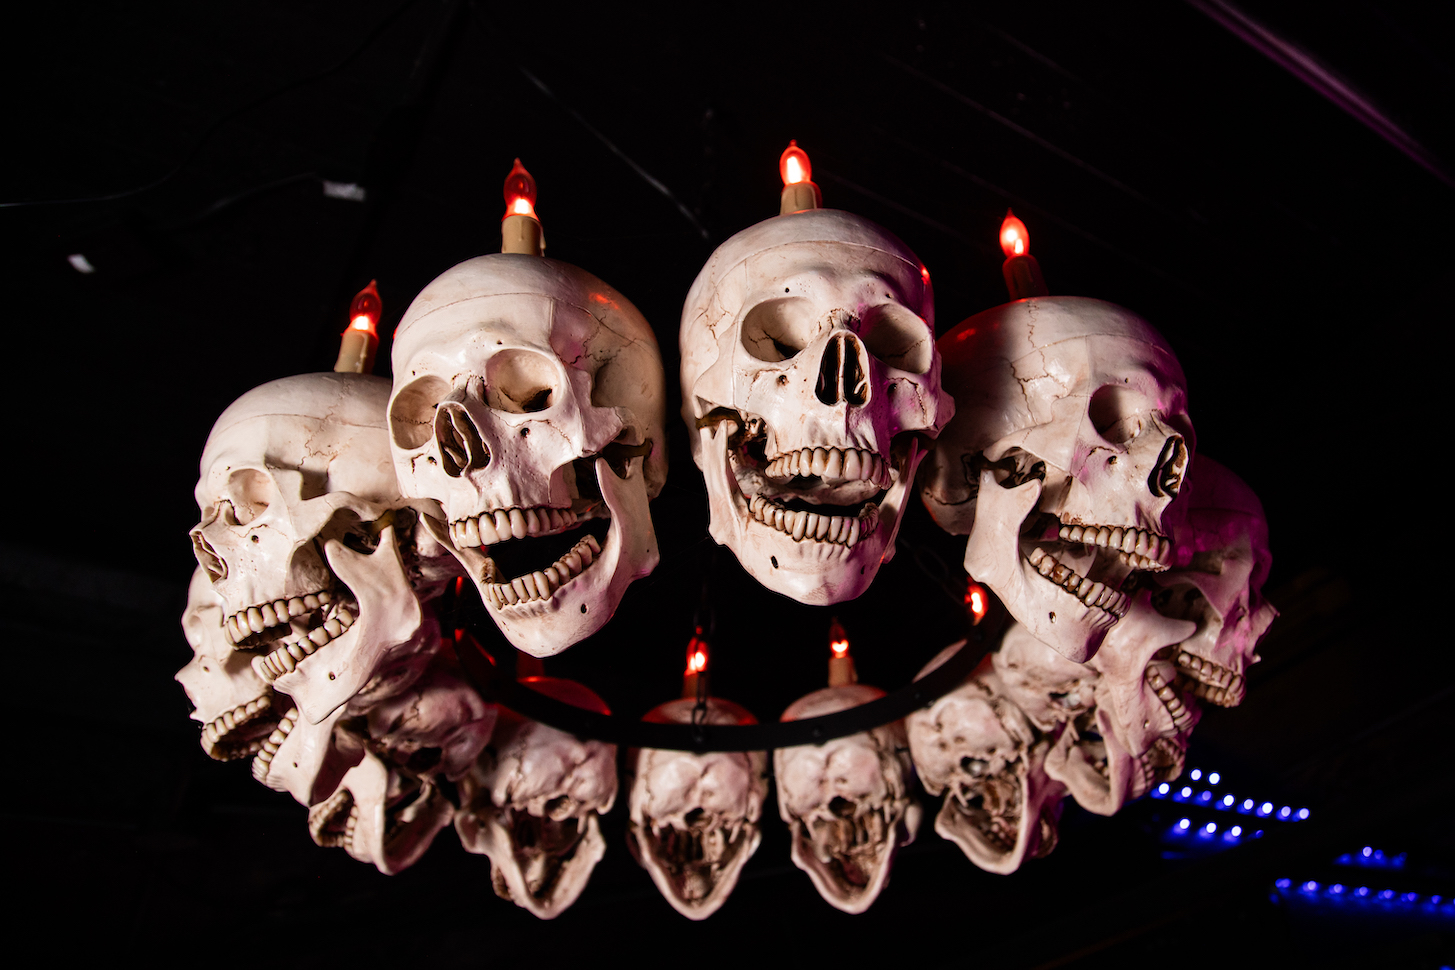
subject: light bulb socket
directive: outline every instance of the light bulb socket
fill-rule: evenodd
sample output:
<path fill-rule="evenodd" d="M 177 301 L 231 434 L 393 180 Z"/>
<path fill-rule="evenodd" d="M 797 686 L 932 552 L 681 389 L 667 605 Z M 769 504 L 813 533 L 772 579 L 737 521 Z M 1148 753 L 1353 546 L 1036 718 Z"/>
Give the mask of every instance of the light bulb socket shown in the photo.
<path fill-rule="evenodd" d="M 339 354 L 333 369 L 339 373 L 373 374 L 379 338 L 371 332 L 351 327 L 342 334 Z"/>
<path fill-rule="evenodd" d="M 780 202 L 780 216 L 797 212 L 822 208 L 822 194 L 816 183 L 806 180 L 785 185 L 782 191 Z"/>
<path fill-rule="evenodd" d="M 828 663 L 828 683 L 830 687 L 837 687 L 857 683 L 857 674 L 852 656 L 847 655 L 841 656 L 830 656 Z"/>
<path fill-rule="evenodd" d="M 535 216 L 522 214 L 511 214 L 504 217 L 501 224 L 502 240 L 501 252 L 542 256 L 545 248 L 545 243 L 542 226 Z"/>
<path fill-rule="evenodd" d="M 1003 275 L 1011 301 L 1034 297 L 1041 297 L 1049 295 L 1039 264 L 1035 257 L 1027 253 L 1010 257 L 1003 263 Z"/>

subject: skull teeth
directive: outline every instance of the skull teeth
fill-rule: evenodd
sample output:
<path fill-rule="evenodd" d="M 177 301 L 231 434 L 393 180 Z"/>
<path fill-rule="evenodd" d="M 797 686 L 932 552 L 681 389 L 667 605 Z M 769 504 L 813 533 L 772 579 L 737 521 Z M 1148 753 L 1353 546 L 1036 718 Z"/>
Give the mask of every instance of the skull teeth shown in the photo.
<path fill-rule="evenodd" d="M 1127 527 L 1092 526 L 1063 526 L 1059 530 L 1059 538 L 1064 541 L 1082 543 L 1118 551 L 1120 561 L 1137 570 L 1148 570 L 1159 571 L 1169 568 L 1171 557 L 1171 543 L 1167 538 L 1146 530 Z"/>
<path fill-rule="evenodd" d="M 272 763 L 279 749 L 298 722 L 299 714 L 297 708 L 293 706 L 281 719 L 273 731 L 267 738 L 260 741 L 252 767 L 253 775 L 257 781 L 265 783 Z"/>
<path fill-rule="evenodd" d="M 600 544 L 594 536 L 587 535 L 551 566 L 505 582 L 491 582 L 484 587 L 486 603 L 498 609 L 534 602 L 550 601 L 556 591 L 586 570 L 601 553 Z"/>
<path fill-rule="evenodd" d="M 253 668 L 261 678 L 270 683 L 278 677 L 295 669 L 298 663 L 344 633 L 356 620 L 349 610 L 340 607 L 320 626 L 306 632 L 296 632 L 270 653 L 253 661 Z"/>
<path fill-rule="evenodd" d="M 474 516 L 452 521 L 449 526 L 452 541 L 460 548 L 486 547 L 513 539 L 559 533 L 576 525 L 579 516 L 569 508 L 532 507 L 489 510 Z"/>
<path fill-rule="evenodd" d="M 1127 613 L 1131 601 L 1129 596 L 1100 582 L 1093 581 L 1081 576 L 1040 547 L 1035 547 L 1026 559 L 1039 574 L 1062 588 L 1088 606 L 1100 608 L 1120 618 Z"/>
<path fill-rule="evenodd" d="M 1192 712 L 1182 701 L 1172 686 L 1168 685 L 1157 670 L 1150 667 L 1144 671 L 1144 680 L 1167 711 L 1177 729 L 1181 732 L 1189 732 L 1192 727 Z"/>
<path fill-rule="evenodd" d="M 890 465 L 883 457 L 865 450 L 816 447 L 808 447 L 777 456 L 768 462 L 763 471 L 765 477 L 780 481 L 786 481 L 796 477 L 815 477 L 834 482 L 870 481 L 882 489 L 890 485 Z"/>
<path fill-rule="evenodd" d="M 1233 707 L 1241 703 L 1245 694 L 1244 677 L 1234 671 L 1183 650 L 1178 653 L 1176 664 L 1178 671 L 1192 681 L 1192 689 L 1195 696 L 1218 706 Z"/>
<path fill-rule="evenodd" d="M 809 540 L 843 545 L 850 548 L 874 533 L 879 525 L 879 506 L 871 502 L 856 516 L 837 516 L 790 509 L 761 495 L 754 495 L 749 504 L 749 511 L 754 519 L 799 541 Z"/>
<path fill-rule="evenodd" d="M 315 593 L 256 605 L 240 611 L 228 617 L 224 622 L 224 627 L 233 644 L 238 644 L 248 637 L 276 626 L 287 624 L 290 619 L 303 615 L 331 602 L 332 594 L 327 590 L 321 590 Z"/>
<path fill-rule="evenodd" d="M 241 744 L 225 744 L 225 740 L 239 728 L 266 714 L 272 707 L 272 693 L 266 693 L 218 716 L 203 728 L 203 749 L 214 760 L 225 761 L 234 760 L 254 755 L 262 749 L 262 741 L 250 740 Z"/>

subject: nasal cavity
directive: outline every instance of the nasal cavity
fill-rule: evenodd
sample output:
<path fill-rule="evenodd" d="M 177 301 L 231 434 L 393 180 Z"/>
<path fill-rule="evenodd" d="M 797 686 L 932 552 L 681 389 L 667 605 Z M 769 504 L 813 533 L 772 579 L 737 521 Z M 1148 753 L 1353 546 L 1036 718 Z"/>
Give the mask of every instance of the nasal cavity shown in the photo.
<path fill-rule="evenodd" d="M 464 407 L 456 403 L 448 402 L 439 405 L 435 418 L 435 437 L 439 449 L 441 466 L 448 476 L 458 478 L 469 470 L 484 468 L 490 461 L 490 452 L 481 439 L 477 428 Z"/>
<path fill-rule="evenodd" d="M 856 806 L 854 802 L 841 796 L 836 796 L 830 800 L 828 807 L 831 813 L 837 817 L 842 818 L 846 818 L 851 817 L 855 814 Z"/>
<path fill-rule="evenodd" d="M 869 388 L 867 358 L 863 346 L 852 333 L 838 333 L 831 338 L 825 348 L 820 365 L 820 372 L 815 390 L 817 399 L 828 406 L 843 403 L 856 407 L 864 406 L 869 398 Z"/>
<path fill-rule="evenodd" d="M 194 529 L 191 534 L 195 557 L 207 574 L 210 581 L 215 583 L 227 577 L 227 569 L 225 561 L 220 557 L 199 529 Z"/>
<path fill-rule="evenodd" d="M 1175 497 L 1179 492 L 1188 464 L 1188 451 L 1182 436 L 1172 433 L 1164 444 L 1155 466 L 1149 476 L 1148 486 L 1154 496 Z"/>

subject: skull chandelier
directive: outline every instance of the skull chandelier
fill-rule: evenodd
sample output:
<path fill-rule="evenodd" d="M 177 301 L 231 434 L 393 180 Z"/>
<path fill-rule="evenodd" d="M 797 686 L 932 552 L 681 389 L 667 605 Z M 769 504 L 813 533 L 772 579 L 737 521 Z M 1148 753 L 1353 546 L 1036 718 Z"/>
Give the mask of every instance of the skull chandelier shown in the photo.
<path fill-rule="evenodd" d="M 310 837 L 392 875 L 413 865 L 442 833 L 488 859 L 495 893 L 545 920 L 579 899 L 609 844 L 602 825 L 625 784 L 626 846 L 674 911 L 700 921 L 725 906 L 758 848 L 770 798 L 790 835 L 790 857 L 831 907 L 864 913 L 886 889 L 896 852 L 918 835 L 927 797 L 940 799 L 933 828 L 982 870 L 1003 875 L 1054 849 L 1064 798 L 1105 816 L 1181 773 L 1202 705 L 1236 706 L 1275 610 L 1261 596 L 1271 561 L 1262 506 L 1244 482 L 1195 450 L 1182 370 L 1167 341 L 1134 313 L 1096 299 L 1048 296 L 1021 222 L 1008 214 L 1002 233 L 1011 302 L 973 316 L 936 341 L 929 271 L 901 241 L 862 217 L 823 208 L 803 151 L 792 144 L 781 160 L 782 212 L 733 236 L 713 253 L 687 294 L 680 327 L 682 414 L 707 493 L 710 532 L 763 587 L 811 607 L 860 597 L 890 557 L 912 487 L 940 527 L 965 537 L 971 627 L 988 613 L 981 582 L 1005 610 L 927 663 L 913 683 L 890 693 L 858 682 L 845 631 L 833 621 L 828 682 L 766 722 L 708 690 L 706 639 L 692 638 L 682 696 L 628 720 L 585 685 L 545 675 L 540 662 L 592 637 L 659 560 L 650 504 L 666 481 L 665 379 L 654 330 L 623 295 L 582 269 L 545 258 L 533 182 L 518 161 L 507 180 L 502 252 L 464 261 L 433 280 L 406 309 L 392 344 L 393 383 L 370 376 L 382 306 L 373 282 L 355 298 L 336 372 L 283 378 L 245 393 L 218 417 L 202 453 L 192 542 L 198 563 L 181 623 L 194 656 L 175 676 L 192 702 L 205 753 L 216 760 L 251 759 L 254 778 L 304 805 Z M 471 593 L 516 652 L 493 656 L 452 619 Z"/>

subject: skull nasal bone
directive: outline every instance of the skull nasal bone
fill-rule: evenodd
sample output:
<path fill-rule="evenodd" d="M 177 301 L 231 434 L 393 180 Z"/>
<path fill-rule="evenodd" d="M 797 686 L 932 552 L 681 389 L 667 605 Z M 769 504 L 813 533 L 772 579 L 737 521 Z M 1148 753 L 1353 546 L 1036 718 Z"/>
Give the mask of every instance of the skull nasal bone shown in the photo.
<path fill-rule="evenodd" d="M 476 426 L 463 406 L 452 402 L 439 404 L 435 418 L 435 435 L 440 454 L 441 465 L 446 474 L 455 478 L 461 477 L 466 471 L 483 468 L 490 462 L 491 454 L 483 442 Z"/>
<path fill-rule="evenodd" d="M 867 356 L 863 344 L 851 333 L 839 333 L 832 336 L 825 347 L 820 365 L 820 371 L 815 390 L 816 397 L 823 403 L 831 406 L 843 403 L 860 408 L 868 402 L 869 394 Z"/>
<path fill-rule="evenodd" d="M 1173 434 L 1168 437 L 1149 478 L 1148 485 L 1153 495 L 1175 497 L 1179 492 L 1189 461 L 1188 449 L 1181 435 Z"/>

